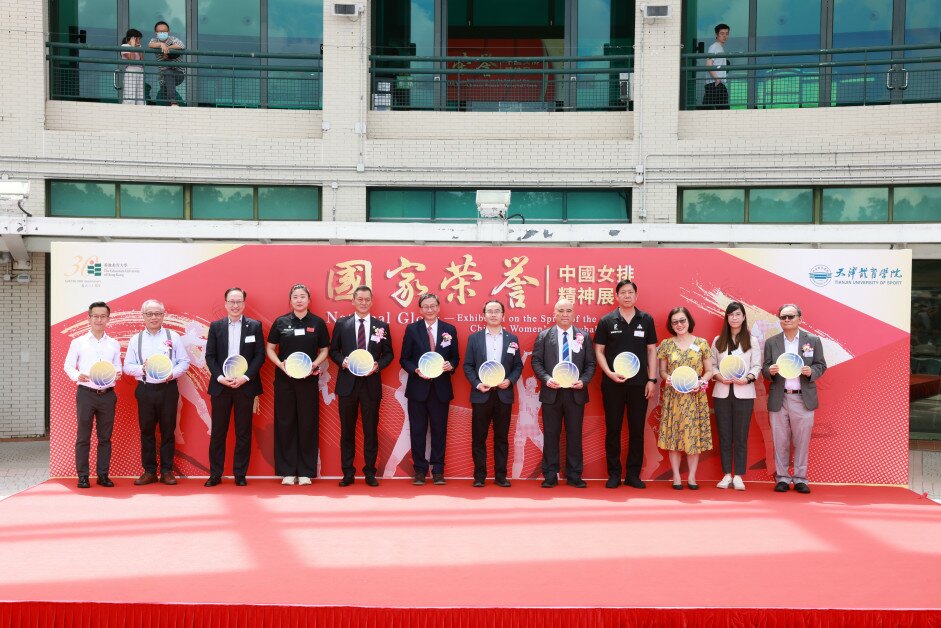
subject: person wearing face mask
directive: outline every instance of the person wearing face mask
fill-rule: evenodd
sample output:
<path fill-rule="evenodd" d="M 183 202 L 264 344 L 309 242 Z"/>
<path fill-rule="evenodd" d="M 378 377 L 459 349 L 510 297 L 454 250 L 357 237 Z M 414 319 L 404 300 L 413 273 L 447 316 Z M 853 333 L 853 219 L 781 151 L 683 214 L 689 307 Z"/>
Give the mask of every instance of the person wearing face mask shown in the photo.
<path fill-rule="evenodd" d="M 122 41 L 122 46 L 130 50 L 120 52 L 121 58 L 129 62 L 124 68 L 122 99 L 122 104 L 144 105 L 144 67 L 130 62 L 135 61 L 143 60 L 143 53 L 139 51 L 143 34 L 138 30 L 133 28 L 128 30 Z"/>
<path fill-rule="evenodd" d="M 166 61 L 170 62 L 177 61 L 181 55 L 173 51 L 185 49 L 184 41 L 170 34 L 170 26 L 165 21 L 159 21 L 154 25 L 155 35 L 149 42 L 149 48 L 159 50 L 156 57 L 160 61 Z M 159 80 L 159 88 L 157 96 L 157 102 L 167 102 L 172 106 L 177 106 L 177 88 L 185 79 L 185 74 L 182 69 L 170 66 L 159 66 L 158 72 Z"/>

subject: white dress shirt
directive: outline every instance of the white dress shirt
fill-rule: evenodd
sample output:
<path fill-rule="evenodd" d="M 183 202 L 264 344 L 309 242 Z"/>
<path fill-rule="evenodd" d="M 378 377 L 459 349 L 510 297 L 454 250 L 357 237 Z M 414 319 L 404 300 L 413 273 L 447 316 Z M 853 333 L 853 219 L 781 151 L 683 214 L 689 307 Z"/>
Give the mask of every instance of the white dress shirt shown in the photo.
<path fill-rule="evenodd" d="M 241 332 L 243 321 L 242 317 L 239 317 L 235 322 L 228 318 L 228 352 L 227 357 L 232 357 L 240 354 Z"/>
<path fill-rule="evenodd" d="M 105 333 L 98 340 L 90 331 L 84 335 L 72 340 L 65 360 L 64 369 L 71 380 L 83 386 L 98 390 L 104 388 L 95 384 L 90 381 L 78 382 L 78 378 L 80 374 L 88 375 L 91 365 L 99 361 L 107 361 L 113 364 L 116 371 L 120 372 L 122 368 L 120 358 L 120 345 L 117 340 L 112 338 Z"/>
<path fill-rule="evenodd" d="M 146 383 L 163 383 L 145 376 L 143 365 L 149 357 L 155 354 L 162 354 L 170 357 L 173 367 L 171 379 L 177 379 L 189 368 L 190 358 L 177 332 L 160 327 L 154 335 L 145 329 L 131 337 L 127 347 L 124 366 L 124 373 Z M 172 346 L 168 346 L 166 341 L 167 331 L 169 331 Z M 141 336 L 141 355 L 138 355 L 138 336 Z"/>
<path fill-rule="evenodd" d="M 436 321 L 430 325 L 428 325 L 427 321 L 423 319 L 423 324 L 425 328 L 425 332 L 427 336 L 430 327 L 432 336 L 436 342 L 437 337 L 438 319 L 434 320 Z M 435 342 L 431 342 L 431 339 L 429 338 L 431 346 L 430 351 L 435 351 Z"/>
<path fill-rule="evenodd" d="M 502 362 L 503 342 L 503 328 L 499 332 L 494 334 L 489 331 L 489 329 L 485 329 L 485 337 L 487 349 L 487 361 L 491 361 Z"/>

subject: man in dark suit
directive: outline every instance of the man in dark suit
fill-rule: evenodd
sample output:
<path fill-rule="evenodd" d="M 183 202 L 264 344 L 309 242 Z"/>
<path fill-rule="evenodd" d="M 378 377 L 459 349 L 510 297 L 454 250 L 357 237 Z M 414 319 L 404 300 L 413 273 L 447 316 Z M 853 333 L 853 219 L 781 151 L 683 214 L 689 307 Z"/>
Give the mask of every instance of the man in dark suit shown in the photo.
<path fill-rule="evenodd" d="M 420 295 L 418 303 L 423 318 L 406 326 L 400 361 L 401 366 L 408 374 L 405 395 L 408 400 L 408 416 L 414 472 L 413 485 L 424 485 L 430 461 L 434 485 L 445 485 L 444 468 L 449 402 L 453 398 L 452 375 L 460 360 L 456 327 L 439 319 L 440 302 L 435 294 Z M 436 352 L 444 358 L 443 373 L 433 379 L 422 373 L 418 366 L 419 357 L 428 352 Z M 430 425 L 431 431 L 431 443 L 430 460 L 426 459 L 426 433 Z"/>
<path fill-rule="evenodd" d="M 766 341 L 764 350 L 763 371 L 764 377 L 769 380 L 768 407 L 775 452 L 775 492 L 787 492 L 792 482 L 796 491 L 805 494 L 811 492 L 807 482 L 807 463 L 815 410 L 819 405 L 815 381 L 823 374 L 827 367 L 820 338 L 799 329 L 802 314 L 798 305 L 787 304 L 780 306 L 778 314 L 783 333 L 773 336 Z M 794 353 L 800 355 L 804 363 L 798 376 L 790 379 L 783 377 L 776 362 L 782 353 Z M 790 473 L 791 453 L 793 445 L 793 473 Z"/>
<path fill-rule="evenodd" d="M 243 315 L 247 293 L 240 288 L 234 287 L 226 290 L 224 297 L 227 316 L 210 324 L 206 347 L 206 363 L 211 375 L 207 389 L 211 397 L 212 417 L 211 435 L 209 448 L 210 476 L 204 486 L 211 487 L 220 484 L 223 473 L 227 433 L 233 408 L 236 438 L 233 461 L 233 472 L 237 486 L 245 486 L 251 448 L 252 413 L 255 397 L 263 393 L 259 372 L 265 360 L 264 338 L 261 323 Z M 237 377 L 227 377 L 222 370 L 227 358 L 242 355 L 248 364 L 246 373 Z"/>
<path fill-rule="evenodd" d="M 337 320 L 331 342 L 330 357 L 339 367 L 335 391 L 339 398 L 339 410 L 341 425 L 340 447 L 343 476 L 339 484 L 345 487 L 354 483 L 355 431 L 357 416 L 361 410 L 364 439 L 364 472 L 366 483 L 370 486 L 379 486 L 376 477 L 378 449 L 378 431 L 379 411 L 382 394 L 381 371 L 391 363 L 394 357 L 388 323 L 371 316 L 372 292 L 368 286 L 358 286 L 353 293 L 354 314 Z M 366 349 L 375 361 L 372 371 L 364 376 L 356 376 L 350 373 L 348 356 L 356 349 Z"/>
<path fill-rule="evenodd" d="M 483 487 L 487 473 L 486 462 L 486 441 L 491 421 L 493 425 L 494 474 L 495 484 L 502 487 L 509 487 L 511 483 L 507 480 L 508 440 L 511 412 L 515 397 L 514 385 L 521 375 L 523 363 L 517 337 L 502 327 L 505 309 L 501 301 L 491 300 L 484 305 L 483 311 L 486 324 L 485 329 L 475 332 L 469 337 L 463 366 L 466 376 L 472 387 L 470 398 L 472 405 L 472 452 L 474 464 L 474 487 Z M 481 382 L 479 375 L 480 366 L 486 361 L 498 361 L 503 365 L 506 378 L 496 386 L 491 387 Z"/>
<path fill-rule="evenodd" d="M 573 302 L 561 298 L 556 304 L 554 310 L 556 325 L 540 332 L 535 342 L 532 355 L 532 368 L 542 384 L 539 396 L 541 404 L 545 438 L 544 442 L 542 467 L 544 478 L 542 488 L 552 488 L 558 484 L 560 439 L 563 422 L 565 426 L 566 440 L 566 483 L 577 488 L 584 488 L 588 485 L 581 478 L 583 469 L 582 428 L 585 404 L 589 401 L 587 387 L 596 369 L 596 359 L 588 331 L 573 326 L 574 314 Z M 554 367 L 565 361 L 573 363 L 578 369 L 579 379 L 569 388 L 562 388 L 552 375 Z"/>

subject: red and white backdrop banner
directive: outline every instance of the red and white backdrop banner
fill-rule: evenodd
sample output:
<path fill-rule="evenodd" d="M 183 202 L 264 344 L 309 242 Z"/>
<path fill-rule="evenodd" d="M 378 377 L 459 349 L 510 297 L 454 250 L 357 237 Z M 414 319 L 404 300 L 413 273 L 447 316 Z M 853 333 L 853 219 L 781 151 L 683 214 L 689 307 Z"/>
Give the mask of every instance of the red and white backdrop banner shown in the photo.
<path fill-rule="evenodd" d="M 667 336 L 666 315 L 673 306 L 687 306 L 696 320 L 695 334 L 710 342 L 719 331 L 726 305 L 733 300 L 745 303 L 752 331 L 762 341 L 781 331 L 775 313 L 782 302 L 797 302 L 803 310 L 803 328 L 822 337 L 828 370 L 818 383 L 821 405 L 815 417 L 809 467 L 811 481 L 900 484 L 907 483 L 911 256 L 909 251 L 853 250 L 678 249 L 159 244 L 65 243 L 52 244 L 50 361 L 51 475 L 74 476 L 75 388 L 62 369 L 70 341 L 88 331 L 87 307 L 92 301 L 107 300 L 113 311 L 108 333 L 119 340 L 124 350 L 130 337 L 143 327 L 139 306 L 150 297 L 166 303 L 166 325 L 182 335 L 192 366 L 180 382 L 176 468 L 183 475 L 207 475 L 210 415 L 204 352 L 209 322 L 224 317 L 223 290 L 236 284 L 248 292 L 246 315 L 261 320 L 266 334 L 273 320 L 289 311 L 288 290 L 296 282 L 310 286 L 313 311 L 325 319 L 331 332 L 337 319 L 352 312 L 352 289 L 363 283 L 374 289 L 373 314 L 389 321 L 397 359 L 405 325 L 418 318 L 417 295 L 432 290 L 442 299 L 441 317 L 457 326 L 462 357 L 468 335 L 481 327 L 483 303 L 494 297 L 507 304 L 506 326 L 519 336 L 525 362 L 512 417 L 510 463 L 513 478 L 539 477 L 543 439 L 537 383 L 528 360 L 536 334 L 553 323 L 552 306 L 561 295 L 574 300 L 578 325 L 593 331 L 599 318 L 616 307 L 614 289 L 620 278 L 632 278 L 638 285 L 638 307 L 654 316 L 660 340 Z M 383 373 L 379 467 L 385 477 L 411 475 L 404 372 L 396 360 Z M 117 383 L 118 405 L 113 440 L 112 475 L 135 476 L 141 472 L 134 381 L 126 377 Z M 450 407 L 445 474 L 452 477 L 472 476 L 469 386 L 461 371 L 454 376 L 455 399 Z M 266 387 L 254 419 L 250 475 L 273 475 L 273 367 L 267 360 L 261 374 Z M 323 476 L 339 476 L 339 416 L 335 392 L 336 366 L 330 363 L 329 375 L 321 377 L 320 446 Z M 584 425 L 585 478 L 606 478 L 600 369 L 591 383 Z M 764 385 L 760 383 L 749 440 L 747 480 L 768 480 L 773 453 Z M 656 447 L 660 411 L 658 398 L 648 404 L 643 479 L 670 478 L 667 454 Z M 722 476 L 717 449 L 702 455 L 701 478 Z M 230 461 L 234 436 L 228 440 Z"/>

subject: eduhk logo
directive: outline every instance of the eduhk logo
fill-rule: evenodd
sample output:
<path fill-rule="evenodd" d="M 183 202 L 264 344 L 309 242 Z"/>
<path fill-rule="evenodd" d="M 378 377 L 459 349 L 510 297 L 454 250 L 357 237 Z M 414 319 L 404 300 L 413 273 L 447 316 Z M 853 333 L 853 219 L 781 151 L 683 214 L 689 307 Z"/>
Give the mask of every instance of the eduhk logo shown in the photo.
<path fill-rule="evenodd" d="M 89 262 L 86 267 L 85 274 L 91 277 L 101 277 L 102 273 L 102 264 L 99 262 Z"/>

